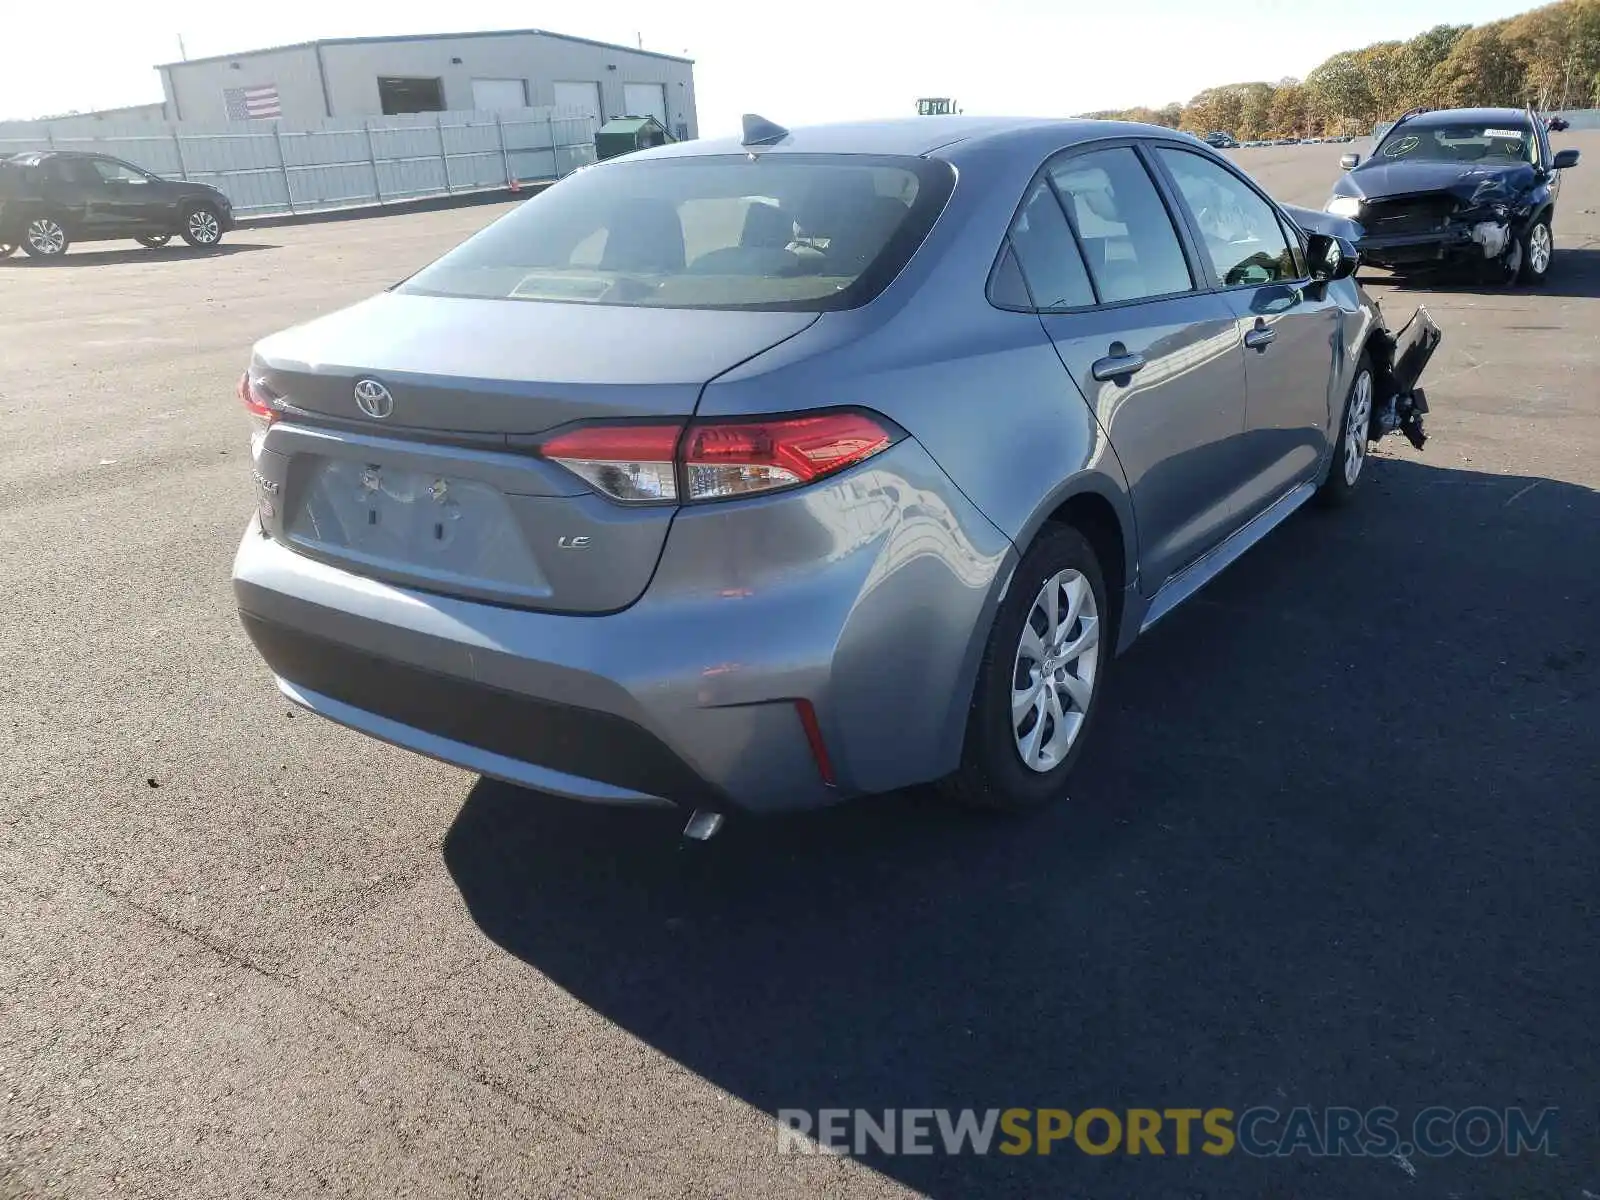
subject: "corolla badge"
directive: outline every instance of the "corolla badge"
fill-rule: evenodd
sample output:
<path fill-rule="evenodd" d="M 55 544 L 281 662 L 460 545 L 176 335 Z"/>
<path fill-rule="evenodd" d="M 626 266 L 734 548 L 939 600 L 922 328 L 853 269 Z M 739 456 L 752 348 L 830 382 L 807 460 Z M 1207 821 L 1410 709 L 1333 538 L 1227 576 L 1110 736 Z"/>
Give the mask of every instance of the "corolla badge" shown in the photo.
<path fill-rule="evenodd" d="M 364 378 L 355 383 L 354 394 L 357 405 L 367 415 L 376 419 L 387 418 L 393 411 L 394 401 L 390 392 L 383 384 L 374 379 Z"/>

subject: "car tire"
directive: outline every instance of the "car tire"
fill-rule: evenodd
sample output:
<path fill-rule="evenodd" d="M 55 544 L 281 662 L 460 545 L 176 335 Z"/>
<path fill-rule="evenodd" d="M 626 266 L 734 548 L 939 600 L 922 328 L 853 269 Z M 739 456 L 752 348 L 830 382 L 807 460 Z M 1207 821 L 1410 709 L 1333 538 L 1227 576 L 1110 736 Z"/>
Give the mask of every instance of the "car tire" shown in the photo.
<path fill-rule="evenodd" d="M 24 229 L 21 243 L 24 250 L 30 257 L 46 259 L 58 258 L 65 254 L 71 243 L 69 228 L 64 221 L 51 215 L 32 218 Z"/>
<path fill-rule="evenodd" d="M 1060 800 L 1092 726 L 1114 652 L 1113 621 L 1101 567 L 1090 543 L 1070 525 L 1048 524 L 1020 561 L 997 613 L 980 664 L 967 723 L 960 768 L 938 785 L 946 797 L 970 807 L 1008 813 L 1030 813 Z M 1057 616 L 1053 637 L 1048 617 L 1052 592 Z"/>
<path fill-rule="evenodd" d="M 1340 416 L 1339 435 L 1334 445 L 1328 475 L 1316 492 L 1316 500 L 1325 506 L 1339 506 L 1348 502 L 1364 476 L 1370 449 L 1370 432 L 1375 400 L 1375 377 L 1370 356 L 1362 351 Z"/>
<path fill-rule="evenodd" d="M 1545 282 L 1553 262 L 1554 244 L 1550 218 L 1548 214 L 1539 216 L 1518 239 L 1521 251 L 1518 281 L 1524 284 L 1537 286 Z"/>
<path fill-rule="evenodd" d="M 180 235 L 190 246 L 200 249 L 209 249 L 221 242 L 222 234 L 220 220 L 215 209 L 208 204 L 201 203 L 193 206 L 184 213 Z"/>
<path fill-rule="evenodd" d="M 156 249 L 166 246 L 171 240 L 172 234 L 151 234 L 149 235 L 142 235 L 136 238 L 139 244 L 147 248 Z"/>

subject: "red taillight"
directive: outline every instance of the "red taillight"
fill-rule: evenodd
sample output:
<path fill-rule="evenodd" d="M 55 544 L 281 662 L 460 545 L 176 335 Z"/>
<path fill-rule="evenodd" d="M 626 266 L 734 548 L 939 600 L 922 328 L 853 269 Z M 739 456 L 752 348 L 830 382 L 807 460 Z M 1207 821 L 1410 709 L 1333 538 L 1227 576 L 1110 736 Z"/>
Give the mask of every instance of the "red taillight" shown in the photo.
<path fill-rule="evenodd" d="M 611 498 L 631 502 L 663 502 L 677 499 L 675 451 L 683 430 L 682 424 L 597 424 L 570 430 L 542 443 L 541 453 L 562 465 Z"/>
<path fill-rule="evenodd" d="M 713 500 L 801 486 L 858 463 L 891 446 L 899 435 L 890 426 L 864 412 L 842 411 L 795 416 L 692 423 L 686 429 L 680 424 L 593 424 L 556 435 L 540 447 L 544 456 L 560 463 L 612 499 L 636 502 Z"/>
<path fill-rule="evenodd" d="M 681 453 L 686 470 L 686 500 L 714 499 L 806 484 L 854 464 L 887 448 L 894 440 L 883 424 L 860 412 L 840 412 L 753 421 L 691 424 Z"/>
<path fill-rule="evenodd" d="M 251 415 L 263 423 L 270 424 L 279 418 L 280 413 L 272 403 L 272 398 L 261 383 L 251 378 L 248 371 L 241 376 L 237 389 L 239 398 Z"/>

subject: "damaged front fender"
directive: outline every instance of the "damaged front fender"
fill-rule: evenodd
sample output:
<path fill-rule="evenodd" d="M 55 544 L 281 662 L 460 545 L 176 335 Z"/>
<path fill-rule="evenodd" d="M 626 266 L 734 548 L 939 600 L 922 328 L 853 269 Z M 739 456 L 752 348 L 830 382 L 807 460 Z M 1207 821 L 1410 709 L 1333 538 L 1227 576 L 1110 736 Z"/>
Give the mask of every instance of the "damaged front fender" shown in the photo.
<path fill-rule="evenodd" d="M 1423 419 L 1428 410 L 1426 395 L 1419 385 L 1422 374 L 1442 339 L 1442 333 L 1425 307 L 1420 307 L 1398 334 L 1381 325 L 1374 330 L 1368 343 L 1368 350 L 1374 369 L 1374 414 L 1369 430 L 1369 438 L 1374 441 L 1397 430 L 1420 451 L 1426 442 Z"/>

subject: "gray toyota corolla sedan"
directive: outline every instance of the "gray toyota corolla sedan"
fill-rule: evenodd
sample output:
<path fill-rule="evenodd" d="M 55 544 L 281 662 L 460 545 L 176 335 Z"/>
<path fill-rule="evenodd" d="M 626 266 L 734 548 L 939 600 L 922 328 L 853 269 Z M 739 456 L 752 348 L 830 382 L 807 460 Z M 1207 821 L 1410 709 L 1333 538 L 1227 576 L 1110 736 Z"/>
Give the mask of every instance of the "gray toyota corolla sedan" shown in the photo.
<path fill-rule="evenodd" d="M 244 624 L 289 700 L 369 735 L 505 780 L 588 801 L 682 805 L 705 832 L 726 812 L 790 810 L 931 781 L 981 806 L 1029 810 L 1059 797 L 1097 713 L 1115 655 L 1313 496 L 1344 501 L 1362 480 L 1370 440 L 1399 428 L 1419 444 L 1425 400 L 1414 384 L 1439 335 L 1425 313 L 1394 335 L 1353 279 L 1355 225 L 1276 204 L 1229 162 L 1192 138 L 1160 128 L 1109 122 L 923 118 L 789 131 L 752 116 L 742 138 L 673 145 L 592 166 L 551 187 L 383 295 L 260 341 L 239 391 L 261 426 L 253 442 L 258 507 L 237 554 L 233 577 Z"/>

